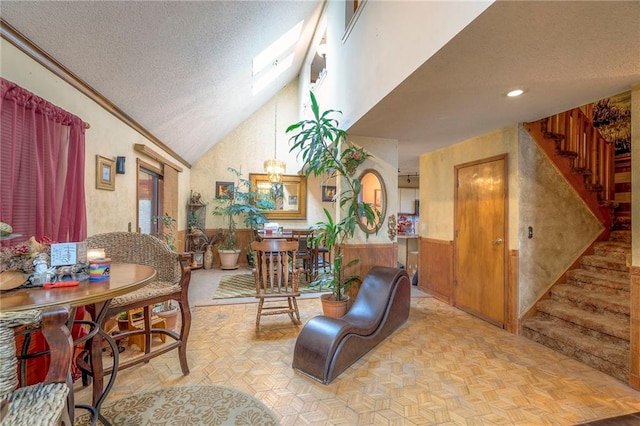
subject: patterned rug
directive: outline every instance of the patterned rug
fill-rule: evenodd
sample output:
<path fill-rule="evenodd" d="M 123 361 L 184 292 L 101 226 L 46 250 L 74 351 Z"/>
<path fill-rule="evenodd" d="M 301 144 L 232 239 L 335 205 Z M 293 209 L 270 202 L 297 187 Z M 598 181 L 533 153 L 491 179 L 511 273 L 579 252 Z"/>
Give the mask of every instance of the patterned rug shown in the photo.
<path fill-rule="evenodd" d="M 218 287 L 213 295 L 213 299 L 226 299 L 230 298 L 255 297 L 255 283 L 253 275 L 252 273 L 246 274 L 223 275 L 220 280 Z M 307 281 L 302 276 L 302 279 L 299 288 L 301 294 L 310 293 L 316 293 L 330 291 L 325 287 L 321 290 L 317 287 L 310 287 Z"/>
<path fill-rule="evenodd" d="M 173 387 L 131 396 L 102 406 L 101 413 L 114 425 L 130 426 L 151 425 L 182 426 L 203 425 L 280 425 L 273 414 L 263 403 L 251 396 L 241 391 L 214 385 Z M 84 415 L 76 419 L 75 426 L 81 426 L 88 425 L 90 421 L 89 415 Z"/>

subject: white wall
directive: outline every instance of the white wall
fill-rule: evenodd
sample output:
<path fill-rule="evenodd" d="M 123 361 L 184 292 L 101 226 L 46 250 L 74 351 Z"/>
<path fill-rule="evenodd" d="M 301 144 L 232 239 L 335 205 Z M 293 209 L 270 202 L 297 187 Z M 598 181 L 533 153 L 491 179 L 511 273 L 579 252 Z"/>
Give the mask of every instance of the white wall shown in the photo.
<path fill-rule="evenodd" d="M 85 188 L 88 224 L 87 231 L 88 235 L 104 232 L 120 230 L 125 231 L 129 222 L 135 231 L 137 206 L 136 195 L 136 158 L 139 157 L 152 164 L 157 164 L 152 160 L 133 151 L 133 144 L 138 143 L 147 145 L 152 149 L 178 164 L 177 160 L 97 104 L 49 71 L 4 39 L 0 39 L 0 67 L 2 77 L 15 83 L 56 105 L 78 116 L 92 127 L 86 131 L 86 159 Z M 126 174 L 115 176 L 115 192 L 95 189 L 95 176 L 96 154 L 113 159 L 117 156 L 126 156 Z M 190 170 L 184 166 L 184 171 L 179 174 L 179 207 L 186 204 L 190 174 Z M 178 229 L 184 229 L 186 220 L 184 209 L 179 208 Z"/>
<path fill-rule="evenodd" d="M 345 4 L 340 1 L 327 2 L 327 41 L 328 45 L 327 62 L 328 74 L 322 87 L 320 96 L 325 104 L 344 112 L 342 123 L 343 128 L 348 128 L 427 60 L 489 6 L 493 1 L 369 1 L 361 3 L 361 10 L 353 28 L 345 41 Z"/>
<path fill-rule="evenodd" d="M 398 144 L 396 140 L 378 138 L 360 137 L 352 137 L 351 140 L 355 145 L 365 148 L 372 156 L 363 163 L 358 169 L 357 175 L 362 173 L 365 169 L 373 169 L 379 172 L 383 179 L 386 188 L 387 200 L 387 208 L 385 217 L 382 225 L 377 234 L 371 234 L 367 237 L 365 233 L 359 228 L 350 242 L 355 243 L 368 241 L 369 242 L 384 242 L 388 243 L 395 240 L 390 240 L 387 233 L 389 215 L 397 215 L 397 207 L 398 203 L 397 192 L 397 176 Z"/>

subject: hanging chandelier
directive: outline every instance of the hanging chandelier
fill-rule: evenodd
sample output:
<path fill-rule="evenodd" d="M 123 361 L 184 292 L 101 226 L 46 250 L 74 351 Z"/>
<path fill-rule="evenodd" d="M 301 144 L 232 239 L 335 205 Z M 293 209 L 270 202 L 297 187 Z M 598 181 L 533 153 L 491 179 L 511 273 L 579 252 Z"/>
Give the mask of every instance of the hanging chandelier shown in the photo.
<path fill-rule="evenodd" d="M 270 182 L 274 183 L 278 183 L 282 181 L 282 176 L 286 171 L 286 162 L 277 159 L 277 92 L 276 94 L 274 112 L 274 159 L 269 159 L 264 162 L 264 170 L 268 177 Z"/>

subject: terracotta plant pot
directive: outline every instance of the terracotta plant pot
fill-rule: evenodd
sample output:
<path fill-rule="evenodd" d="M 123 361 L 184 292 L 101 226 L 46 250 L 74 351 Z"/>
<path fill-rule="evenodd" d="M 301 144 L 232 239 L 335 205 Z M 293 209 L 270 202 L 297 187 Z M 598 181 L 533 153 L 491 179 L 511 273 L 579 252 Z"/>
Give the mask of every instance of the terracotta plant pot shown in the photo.
<path fill-rule="evenodd" d="M 349 300 L 348 297 L 345 300 L 337 301 L 333 299 L 333 294 L 324 294 L 320 296 L 321 298 L 323 313 L 326 317 L 339 318 L 346 314 Z"/>
<path fill-rule="evenodd" d="M 174 331 L 176 327 L 177 323 L 179 310 L 177 306 L 172 304 L 172 310 L 162 311 L 158 309 L 154 309 L 154 314 L 158 317 L 164 319 L 166 322 L 166 329 Z"/>
<path fill-rule="evenodd" d="M 238 268 L 238 261 L 240 250 L 219 250 L 218 251 L 221 263 L 221 269 L 225 270 L 236 269 Z"/>

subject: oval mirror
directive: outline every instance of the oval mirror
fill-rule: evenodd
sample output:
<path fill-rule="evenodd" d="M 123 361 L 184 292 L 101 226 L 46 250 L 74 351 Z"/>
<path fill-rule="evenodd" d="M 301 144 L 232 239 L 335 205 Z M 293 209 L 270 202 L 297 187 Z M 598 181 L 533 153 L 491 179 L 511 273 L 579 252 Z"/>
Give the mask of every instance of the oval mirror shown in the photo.
<path fill-rule="evenodd" d="M 376 233 L 380 228 L 386 216 L 387 202 L 387 196 L 384 181 L 380 173 L 373 169 L 367 169 L 362 172 L 359 178 L 361 186 L 361 192 L 362 202 L 368 203 L 374 210 L 378 212 L 378 217 L 374 224 L 367 224 L 366 218 L 363 218 L 357 223 L 364 233 L 371 234 Z"/>

